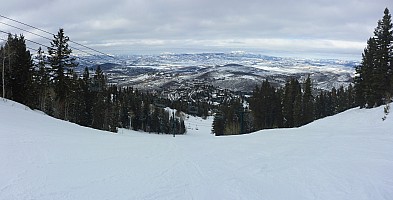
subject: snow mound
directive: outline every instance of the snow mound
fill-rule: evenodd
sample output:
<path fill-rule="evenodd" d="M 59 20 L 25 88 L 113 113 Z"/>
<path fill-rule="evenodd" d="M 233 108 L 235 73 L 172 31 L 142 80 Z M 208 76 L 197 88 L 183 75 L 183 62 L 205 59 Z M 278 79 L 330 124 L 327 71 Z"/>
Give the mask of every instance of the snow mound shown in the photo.
<path fill-rule="evenodd" d="M 362 109 L 353 109 L 340 114 L 322 119 L 301 128 L 266 130 L 247 135 L 224 137 L 215 137 L 210 134 L 211 118 L 207 120 L 191 117 L 185 123 L 189 129 L 186 135 L 173 137 L 168 135 L 144 134 L 123 129 L 115 134 L 83 127 L 49 117 L 28 109 L 24 106 L 9 100 L 0 100 L 0 199 L 170 199 L 390 199 L 393 195 L 393 123 L 392 115 L 382 122 L 383 107 L 368 110 Z"/>

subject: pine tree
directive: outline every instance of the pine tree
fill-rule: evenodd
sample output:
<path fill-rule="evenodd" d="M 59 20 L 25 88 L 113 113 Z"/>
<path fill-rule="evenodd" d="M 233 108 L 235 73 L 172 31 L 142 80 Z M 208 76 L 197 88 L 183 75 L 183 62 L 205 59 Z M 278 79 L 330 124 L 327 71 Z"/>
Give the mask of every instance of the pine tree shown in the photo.
<path fill-rule="evenodd" d="M 214 135 L 215 133 L 215 136 L 219 136 L 224 135 L 224 129 L 225 125 L 224 122 L 224 117 L 221 111 L 220 111 L 216 113 L 214 117 L 212 131 Z"/>
<path fill-rule="evenodd" d="M 250 108 L 252 112 L 253 126 L 255 130 L 267 129 L 268 128 L 282 127 L 283 122 L 282 105 L 281 101 L 282 91 L 278 91 L 272 86 L 270 84 L 268 80 L 265 80 L 260 87 L 257 86 L 253 91 L 252 97 L 250 99 Z M 244 118 L 244 110 L 243 112 L 243 120 Z M 244 130 L 244 125 L 243 126 L 243 132 Z M 242 123 L 244 124 L 244 119 Z"/>
<path fill-rule="evenodd" d="M 120 87 L 121 96 L 120 94 L 120 123 L 122 128 L 127 128 L 129 129 L 131 125 L 130 123 L 131 115 L 130 104 L 130 100 L 128 99 L 132 98 L 130 92 L 130 88 L 126 88 L 122 90 Z"/>
<path fill-rule="evenodd" d="M 261 100 L 260 105 L 262 108 L 263 115 L 259 122 L 260 123 L 262 124 L 262 129 L 268 128 L 272 128 L 274 120 L 273 111 L 274 106 L 273 108 L 274 103 L 273 101 L 275 90 L 270 84 L 267 79 L 262 83 L 261 92 L 261 97 L 260 95 Z"/>
<path fill-rule="evenodd" d="M 109 87 L 107 92 L 106 93 L 106 104 L 105 108 L 106 108 L 105 116 L 106 120 L 105 124 L 105 130 L 107 130 L 113 132 L 117 132 L 117 129 L 119 125 L 119 107 L 118 102 L 119 104 L 118 97 L 118 91 L 116 86 L 114 85 L 110 87 Z"/>
<path fill-rule="evenodd" d="M 377 93 L 377 99 L 378 97 L 377 105 L 383 105 L 383 98 L 388 94 L 385 94 L 392 91 L 391 81 L 393 73 L 391 60 L 392 62 L 393 44 L 393 27 L 389 10 L 387 7 L 384 11 L 384 15 L 382 19 L 378 21 L 378 25 L 375 29 L 374 34 L 375 39 L 376 37 L 376 42 L 378 50 L 376 57 L 376 63 L 374 64 L 375 68 L 375 73 L 378 78 L 375 79 L 375 89 Z"/>
<path fill-rule="evenodd" d="M 81 119 L 82 115 L 81 111 L 84 106 L 82 105 L 83 103 L 83 99 L 81 95 L 80 94 L 82 93 L 82 89 L 80 84 L 78 75 L 74 72 L 73 71 L 70 78 L 69 76 L 69 87 L 70 91 L 66 106 L 66 117 L 69 121 L 80 124 Z"/>
<path fill-rule="evenodd" d="M 339 113 L 345 111 L 347 108 L 348 110 L 349 105 L 348 100 L 348 96 L 345 91 L 344 86 L 340 86 L 340 87 L 337 91 L 337 113 Z"/>
<path fill-rule="evenodd" d="M 337 113 L 337 91 L 335 87 L 334 86 L 329 94 L 328 92 L 328 103 L 329 101 L 327 108 L 328 109 L 327 112 L 328 116 L 331 116 Z"/>
<path fill-rule="evenodd" d="M 99 66 L 95 72 L 95 74 L 92 80 L 92 84 L 91 89 L 93 91 L 92 96 L 93 96 L 92 115 L 92 127 L 98 129 L 105 130 L 105 120 L 106 122 L 105 115 L 105 111 L 106 92 L 107 89 L 106 84 L 106 78 Z"/>
<path fill-rule="evenodd" d="M 324 109 L 323 94 L 325 94 L 321 91 L 315 98 L 314 114 L 315 118 L 315 119 L 319 119 L 323 117 L 323 113 L 322 115 Z"/>
<path fill-rule="evenodd" d="M 4 79 L 5 97 L 21 103 L 31 107 L 34 107 L 35 94 L 33 90 L 33 74 L 34 70 L 30 52 L 27 50 L 24 37 L 23 35 L 18 36 L 9 34 L 7 41 L 1 53 L 4 66 Z"/>
<path fill-rule="evenodd" d="M 37 88 L 37 93 L 38 99 L 37 106 L 41 111 L 46 112 L 48 111 L 48 107 L 50 107 L 51 106 L 50 101 L 51 100 L 50 93 L 50 69 L 47 67 L 46 62 L 46 58 L 43 51 L 41 47 L 40 46 L 37 53 L 35 67 L 38 69 L 34 80 L 36 84 Z"/>
<path fill-rule="evenodd" d="M 160 112 L 160 108 L 156 106 L 154 106 L 152 110 L 151 119 L 151 131 L 154 132 L 158 133 L 159 135 L 162 131 L 160 125 L 161 125 Z"/>
<path fill-rule="evenodd" d="M 228 106 L 224 107 L 225 125 L 224 131 L 224 135 L 236 135 L 240 133 L 241 132 L 240 115 L 239 111 L 241 111 L 243 110 L 239 100 L 235 100 L 231 102 L 230 102 Z"/>
<path fill-rule="evenodd" d="M 282 109 L 283 108 L 282 101 L 283 91 L 282 89 L 278 89 L 274 92 L 273 103 L 272 101 L 274 123 L 272 128 L 279 128 L 283 127 L 283 121 L 284 119 Z"/>
<path fill-rule="evenodd" d="M 263 127 L 261 123 L 259 122 L 263 120 L 264 114 L 262 104 L 263 97 L 262 96 L 262 89 L 261 89 L 257 86 L 256 86 L 252 93 L 252 97 L 250 99 L 250 108 L 252 111 L 255 127 L 254 126 L 255 130 L 259 130 L 263 129 Z M 222 113 L 218 116 L 221 117 Z"/>
<path fill-rule="evenodd" d="M 356 102 L 363 108 L 367 104 L 372 107 L 376 98 L 375 92 L 372 85 L 374 64 L 375 59 L 377 52 L 377 48 L 376 43 L 374 38 L 369 38 L 367 47 L 364 49 L 364 53 L 362 55 L 362 64 L 356 67 L 356 75 L 354 81 L 355 85 L 356 97 Z"/>
<path fill-rule="evenodd" d="M 308 76 L 306 80 L 304 85 L 303 102 L 303 117 L 302 124 L 306 124 L 312 122 L 314 119 L 314 99 L 312 93 L 312 85 L 310 76 Z"/>
<path fill-rule="evenodd" d="M 75 58 L 71 57 L 72 50 L 70 48 L 68 44 L 69 40 L 69 36 L 65 36 L 63 28 L 59 30 L 56 36 L 55 34 L 50 47 L 48 47 L 49 59 L 50 64 L 52 67 L 54 74 L 53 81 L 54 79 L 54 90 L 56 95 L 57 105 L 57 109 L 56 116 L 66 120 L 68 113 L 67 109 L 69 102 L 69 97 L 71 92 L 70 83 L 73 73 L 73 68 L 77 66 L 75 62 Z"/>
<path fill-rule="evenodd" d="M 302 98 L 302 96 L 299 92 L 296 97 L 294 102 L 293 113 L 293 125 L 294 127 L 298 127 L 302 125 L 303 113 L 302 107 L 303 103 Z"/>
<path fill-rule="evenodd" d="M 349 107 L 347 108 L 352 108 L 356 107 L 355 96 L 354 89 L 352 85 L 353 84 L 350 84 L 347 89 L 347 93 L 348 105 Z"/>
<path fill-rule="evenodd" d="M 93 98 L 91 89 L 92 85 L 92 81 L 90 77 L 90 73 L 88 68 L 86 67 L 83 73 L 82 79 L 79 81 L 81 90 L 81 111 L 80 109 L 81 115 L 81 119 L 80 124 L 84 126 L 91 126 L 92 124 L 92 116 Z"/>
<path fill-rule="evenodd" d="M 297 79 L 291 78 L 286 84 L 284 89 L 283 104 L 284 128 L 285 127 L 294 127 L 295 121 L 294 117 L 301 117 L 301 88 L 300 84 Z M 295 103 L 296 99 L 298 99 L 297 104 L 298 102 L 298 112 L 294 114 L 295 110 Z"/>
<path fill-rule="evenodd" d="M 362 107 L 366 107 L 370 108 L 376 106 L 382 105 L 386 96 L 391 96 L 388 94 L 392 93 L 393 87 L 393 70 L 392 66 L 393 56 L 393 36 L 391 16 L 388 9 L 386 7 L 382 20 L 379 20 L 374 32 L 374 36 L 367 41 L 367 46 L 362 56 L 362 64 L 356 68 L 356 76 L 354 80 L 356 96 L 356 102 Z"/>

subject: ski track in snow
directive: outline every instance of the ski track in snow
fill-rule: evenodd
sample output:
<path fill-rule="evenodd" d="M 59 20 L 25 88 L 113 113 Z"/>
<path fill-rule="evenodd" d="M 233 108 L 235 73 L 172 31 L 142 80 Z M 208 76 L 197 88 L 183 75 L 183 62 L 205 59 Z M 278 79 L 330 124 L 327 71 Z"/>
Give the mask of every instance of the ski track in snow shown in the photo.
<path fill-rule="evenodd" d="M 187 134 L 175 136 L 143 133 L 122 129 L 116 134 L 91 129 L 55 119 L 11 101 L 0 99 L 0 199 L 141 199 L 145 200 L 162 199 L 371 199 L 391 199 L 393 194 L 393 121 L 390 115 L 382 123 L 383 107 L 369 110 L 353 109 L 337 115 L 316 121 L 301 128 L 266 130 L 247 135 L 220 137 L 214 137 L 211 133 L 212 117 L 205 120 L 193 117 L 186 120 Z"/>

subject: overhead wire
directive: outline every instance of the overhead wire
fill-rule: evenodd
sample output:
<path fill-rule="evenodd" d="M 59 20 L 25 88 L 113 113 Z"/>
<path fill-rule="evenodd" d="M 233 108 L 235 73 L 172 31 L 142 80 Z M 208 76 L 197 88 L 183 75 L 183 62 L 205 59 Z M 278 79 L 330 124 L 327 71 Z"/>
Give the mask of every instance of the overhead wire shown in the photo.
<path fill-rule="evenodd" d="M 19 30 L 24 31 L 26 32 L 34 35 L 45 39 L 51 41 L 52 41 L 52 39 L 41 35 L 28 30 L 23 29 L 19 27 L 14 26 L 0 21 L 0 24 L 2 24 Z M 102 57 L 88 52 L 76 47 L 71 47 L 74 49 L 89 55 L 99 57 L 101 58 Z"/>
<path fill-rule="evenodd" d="M 38 51 L 38 49 L 36 49 L 26 46 L 27 49 L 35 51 Z M 2 38 L 0 38 L 0 40 L 5 41 L 3 42 L 7 42 L 7 40 Z"/>
<path fill-rule="evenodd" d="M 53 34 L 49 32 L 39 28 L 33 26 L 19 21 L 18 20 L 14 20 L 14 19 L 4 16 L 0 14 L 0 17 L 7 19 L 11 21 L 13 21 L 29 27 L 35 29 L 39 30 L 46 33 L 53 35 Z"/>
<path fill-rule="evenodd" d="M 52 36 L 56 35 L 52 33 L 43 29 L 36 27 L 20 21 L 10 18 L 0 14 L 0 17 L 23 25 L 40 31 L 51 35 Z M 112 58 L 113 59 L 117 59 L 113 56 L 100 51 L 87 46 L 75 41 L 71 40 L 68 41 L 70 42 L 83 47 L 90 50 L 105 56 Z M 51 39 L 46 37 L 32 32 L 15 26 L 13 26 L 3 22 L 0 22 L 1 23 L 8 26 L 24 31 L 46 39 L 53 40 Z M 93 56 L 97 56 L 97 55 L 87 52 L 75 47 L 72 47 L 75 49 Z"/>
<path fill-rule="evenodd" d="M 42 44 L 38 42 L 37 42 L 24 38 L 25 40 L 33 43 L 39 45 L 43 46 L 48 48 L 49 46 Z M 0 31 L 0 32 L 5 34 L 9 34 L 11 33 L 1 30 Z"/>
<path fill-rule="evenodd" d="M 27 32 L 31 34 L 35 35 L 48 40 L 50 41 L 53 40 L 49 38 L 35 33 L 31 31 L 27 30 L 11 25 L 4 22 L 1 22 L 0 20 L 0 24 L 2 24 L 16 29 Z"/>
<path fill-rule="evenodd" d="M 50 47 L 41 43 L 33 41 L 34 40 L 30 40 L 25 38 L 23 38 L 27 41 L 35 44 L 41 46 L 48 48 L 50 48 Z M 82 60 L 86 62 L 88 62 L 94 65 L 95 64 L 97 63 L 94 63 L 90 60 L 80 57 L 75 56 L 73 57 L 81 60 Z M 35 49 L 27 46 L 25 47 L 31 50 L 35 50 L 37 53 L 38 49 Z M 0 30 L 0 32 L 7 34 L 9 34 L 8 32 Z M 1 40 L 5 41 L 6 42 L 8 41 L 6 40 L 1 38 Z"/>

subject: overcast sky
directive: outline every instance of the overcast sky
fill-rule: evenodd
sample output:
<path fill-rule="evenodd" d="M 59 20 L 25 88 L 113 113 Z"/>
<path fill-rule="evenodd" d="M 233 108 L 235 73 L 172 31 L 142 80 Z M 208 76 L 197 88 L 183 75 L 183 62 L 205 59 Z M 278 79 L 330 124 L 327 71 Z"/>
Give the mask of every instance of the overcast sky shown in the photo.
<path fill-rule="evenodd" d="M 182 53 L 243 51 L 273 55 L 278 54 L 297 54 L 306 56 L 325 55 L 339 56 L 359 59 L 367 40 L 372 34 L 378 20 L 382 18 L 385 7 L 393 11 L 393 0 L 238 0 L 99 0 L 42 0 L 38 1 L 26 0 L 10 0 L 1 3 L 1 15 L 56 33 L 60 27 L 65 29 L 65 33 L 73 40 L 107 53 L 118 54 L 155 54 L 165 52 Z M 50 36 L 0 17 L 0 22 L 11 24 L 50 37 Z M 48 45 L 49 41 L 24 32 L 25 37 Z M 0 23 L 0 30 L 15 33 L 23 32 Z M 6 38 L 5 34 L 1 34 L 1 38 Z"/>

